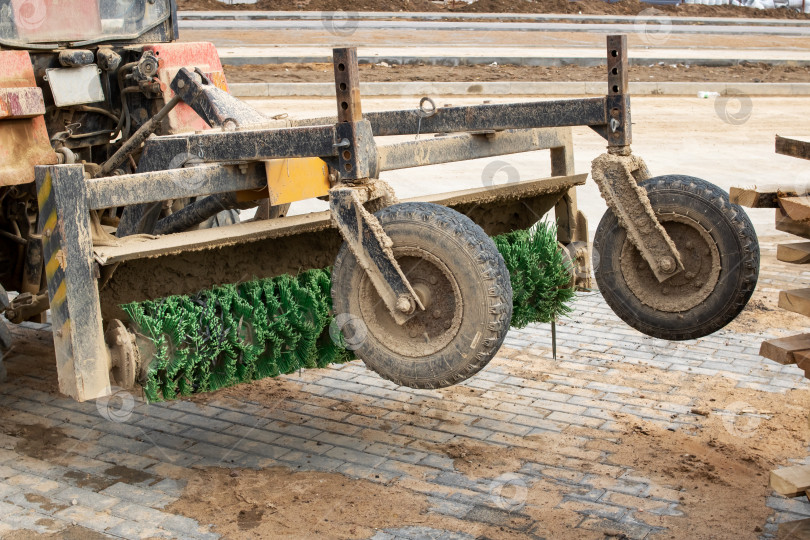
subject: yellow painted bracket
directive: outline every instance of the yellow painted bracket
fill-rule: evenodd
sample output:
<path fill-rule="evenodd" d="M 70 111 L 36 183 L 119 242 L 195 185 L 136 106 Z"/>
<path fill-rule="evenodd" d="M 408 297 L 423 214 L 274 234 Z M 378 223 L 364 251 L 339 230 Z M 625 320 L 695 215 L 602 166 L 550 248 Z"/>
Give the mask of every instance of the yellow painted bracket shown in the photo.
<path fill-rule="evenodd" d="M 330 187 L 328 165 L 319 158 L 285 158 L 265 161 L 268 189 L 264 190 L 239 192 L 237 200 L 245 201 L 268 198 L 273 206 L 324 196 L 328 194 Z"/>

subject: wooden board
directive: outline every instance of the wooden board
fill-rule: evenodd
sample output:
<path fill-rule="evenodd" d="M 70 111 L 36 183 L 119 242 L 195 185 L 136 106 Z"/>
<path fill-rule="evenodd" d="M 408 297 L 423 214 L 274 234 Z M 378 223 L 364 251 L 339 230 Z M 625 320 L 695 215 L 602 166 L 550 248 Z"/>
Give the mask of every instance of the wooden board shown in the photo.
<path fill-rule="evenodd" d="M 802 350 L 798 351 L 794 351 L 793 356 L 796 366 L 806 371 L 810 371 L 810 350 Z"/>
<path fill-rule="evenodd" d="M 775 229 L 805 238 L 810 239 L 810 223 L 803 223 L 797 222 L 788 217 L 786 213 L 780 208 L 775 209 Z"/>
<path fill-rule="evenodd" d="M 808 489 L 810 489 L 810 465 L 797 465 L 799 466 L 786 467 L 770 471 L 770 487 L 776 492 L 788 497 L 792 497 L 803 494 Z"/>
<path fill-rule="evenodd" d="M 777 245 L 777 260 L 795 264 L 805 264 L 810 262 L 810 242 L 796 242 L 798 243 L 780 244 Z"/>
<path fill-rule="evenodd" d="M 775 141 L 775 149 L 776 153 L 804 159 L 810 159 L 810 142 L 797 137 L 782 137 L 777 134 Z"/>
<path fill-rule="evenodd" d="M 799 196 L 795 197 L 780 197 L 778 200 L 779 204 L 789 218 L 797 222 L 804 223 L 810 222 L 810 197 L 804 196 Z"/>
<path fill-rule="evenodd" d="M 810 317 L 810 289 L 794 289 L 796 290 L 780 291 L 779 296 L 778 307 Z"/>
<path fill-rule="evenodd" d="M 791 337 L 767 340 L 761 344 L 760 355 L 772 360 L 781 364 L 796 364 L 796 358 L 795 353 L 806 351 L 810 352 L 810 334 L 800 334 Z"/>
<path fill-rule="evenodd" d="M 782 523 L 778 525 L 777 540 L 810 540 L 810 518 L 806 519 Z"/>
<path fill-rule="evenodd" d="M 731 187 L 729 193 L 730 201 L 734 204 L 752 208 L 778 208 L 778 197 L 792 197 L 806 195 L 808 186 L 802 186 L 802 189 L 797 189 L 797 186 L 792 185 L 766 184 L 749 187 Z"/>

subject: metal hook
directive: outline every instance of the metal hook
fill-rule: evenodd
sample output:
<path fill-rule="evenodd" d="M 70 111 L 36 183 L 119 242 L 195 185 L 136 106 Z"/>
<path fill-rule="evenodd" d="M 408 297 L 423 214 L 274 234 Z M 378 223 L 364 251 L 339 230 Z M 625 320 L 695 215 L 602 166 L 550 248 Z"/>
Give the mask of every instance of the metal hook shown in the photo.
<path fill-rule="evenodd" d="M 418 139 L 420 134 L 421 128 L 421 123 L 423 118 L 431 117 L 436 114 L 437 108 L 434 101 L 429 97 L 426 96 L 420 99 L 418 110 L 416 112 L 419 118 L 416 135 L 415 138 Z M 431 108 L 426 108 L 425 106 L 426 102 L 430 104 Z"/>

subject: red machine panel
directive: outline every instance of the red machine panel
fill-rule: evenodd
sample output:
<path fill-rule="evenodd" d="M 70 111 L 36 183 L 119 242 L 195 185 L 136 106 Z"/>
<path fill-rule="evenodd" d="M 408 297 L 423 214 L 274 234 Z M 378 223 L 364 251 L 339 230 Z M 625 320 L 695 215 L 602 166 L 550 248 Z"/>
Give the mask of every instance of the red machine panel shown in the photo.
<path fill-rule="evenodd" d="M 192 71 L 197 67 L 218 87 L 224 91 L 228 91 L 225 75 L 215 46 L 210 43 L 175 43 L 148 45 L 144 47 L 144 51 L 152 51 L 159 60 L 159 69 L 158 76 L 164 87 L 164 99 L 167 103 L 175 95 L 168 86 L 179 70 L 184 67 Z M 169 130 L 171 134 L 209 129 L 208 125 L 187 104 L 181 103 L 168 116 Z"/>
<path fill-rule="evenodd" d="M 58 158 L 51 147 L 43 115 L 25 119 L 13 118 L 15 109 L 20 114 L 33 112 L 30 107 L 22 107 L 18 100 L 15 104 L 11 103 L 22 95 L 36 94 L 41 100 L 41 92 L 37 92 L 36 83 L 31 62 L 28 53 L 24 51 L 0 51 L 0 89 L 21 89 L 13 91 L 0 92 L 0 99 L 4 96 L 14 96 L 3 106 L 9 113 L 4 120 L 0 113 L 0 186 L 23 184 L 34 181 L 34 166 L 55 164 Z"/>

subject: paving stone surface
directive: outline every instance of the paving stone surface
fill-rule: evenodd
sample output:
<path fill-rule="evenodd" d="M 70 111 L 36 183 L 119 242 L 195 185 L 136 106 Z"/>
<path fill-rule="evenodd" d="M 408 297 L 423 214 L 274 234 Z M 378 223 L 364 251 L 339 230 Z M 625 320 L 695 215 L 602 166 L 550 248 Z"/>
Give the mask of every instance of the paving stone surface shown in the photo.
<path fill-rule="evenodd" d="M 613 363 L 645 364 L 669 371 L 723 376 L 741 388 L 752 388 L 777 398 L 790 388 L 810 389 L 799 368 L 779 365 L 757 356 L 761 340 L 779 335 L 780 329 L 763 329 L 747 334 L 725 330 L 702 339 L 675 343 L 649 338 L 628 327 L 611 312 L 598 293 L 579 294 L 572 316 L 558 324 L 558 372 L 542 380 L 520 377 L 521 362 L 552 354 L 549 325 L 534 325 L 508 333 L 504 351 L 484 371 L 459 386 L 456 392 L 411 390 L 383 381 L 359 362 L 289 376 L 301 389 L 301 396 L 272 404 L 215 398 L 204 405 L 188 402 L 149 404 L 136 400 L 126 409 L 107 410 L 95 403 L 78 403 L 42 390 L 42 370 L 0 384 L 0 419 L 28 426 L 58 427 L 69 436 L 57 456 L 31 457 L 15 450 L 21 439 L 10 435 L 0 435 L 0 533 L 21 529 L 53 534 L 78 525 L 113 538 L 218 538 L 210 526 L 165 510 L 182 494 L 184 474 L 191 468 L 205 466 L 260 468 L 280 465 L 299 470 L 328 471 L 382 483 L 393 483 L 427 496 L 433 513 L 490 525 L 510 527 L 532 538 L 534 525 L 522 511 L 522 502 L 501 495 L 504 484 L 529 486 L 538 481 L 551 481 L 567 491 L 559 505 L 582 516 L 576 527 L 590 531 L 618 531 L 626 537 L 642 539 L 663 531 L 646 523 L 643 514 L 680 515 L 677 491 L 636 475 L 634 470 L 607 463 L 608 447 L 617 427 L 612 412 L 626 413 L 677 430 L 701 424 L 703 418 L 690 412 L 696 396 L 681 393 L 676 385 L 662 385 L 639 378 L 634 386 L 612 384 Z M 493 478 L 470 478 L 455 469 L 452 458 L 431 449 L 438 443 L 461 440 L 519 447 L 528 435 L 563 434 L 579 426 L 594 428 L 595 435 L 563 450 L 565 461 L 541 456 L 526 462 L 514 474 Z M 759 288 L 774 295 L 780 289 L 801 287 L 807 276 L 774 261 L 775 242 L 763 241 L 763 266 Z M 762 527 L 762 538 L 775 538 L 777 523 L 810 516 L 810 503 L 801 499 L 786 499 L 774 494 L 761 502 L 773 511 Z M 376 531 L 374 540 L 469 537 L 454 531 L 409 526 Z M 26 360 L 12 355 L 7 363 L 12 374 Z M 453 397 L 466 392 L 480 399 L 470 401 Z M 797 455 L 796 463 L 810 463 L 809 455 Z M 35 327 L 48 338 L 48 327 Z"/>

